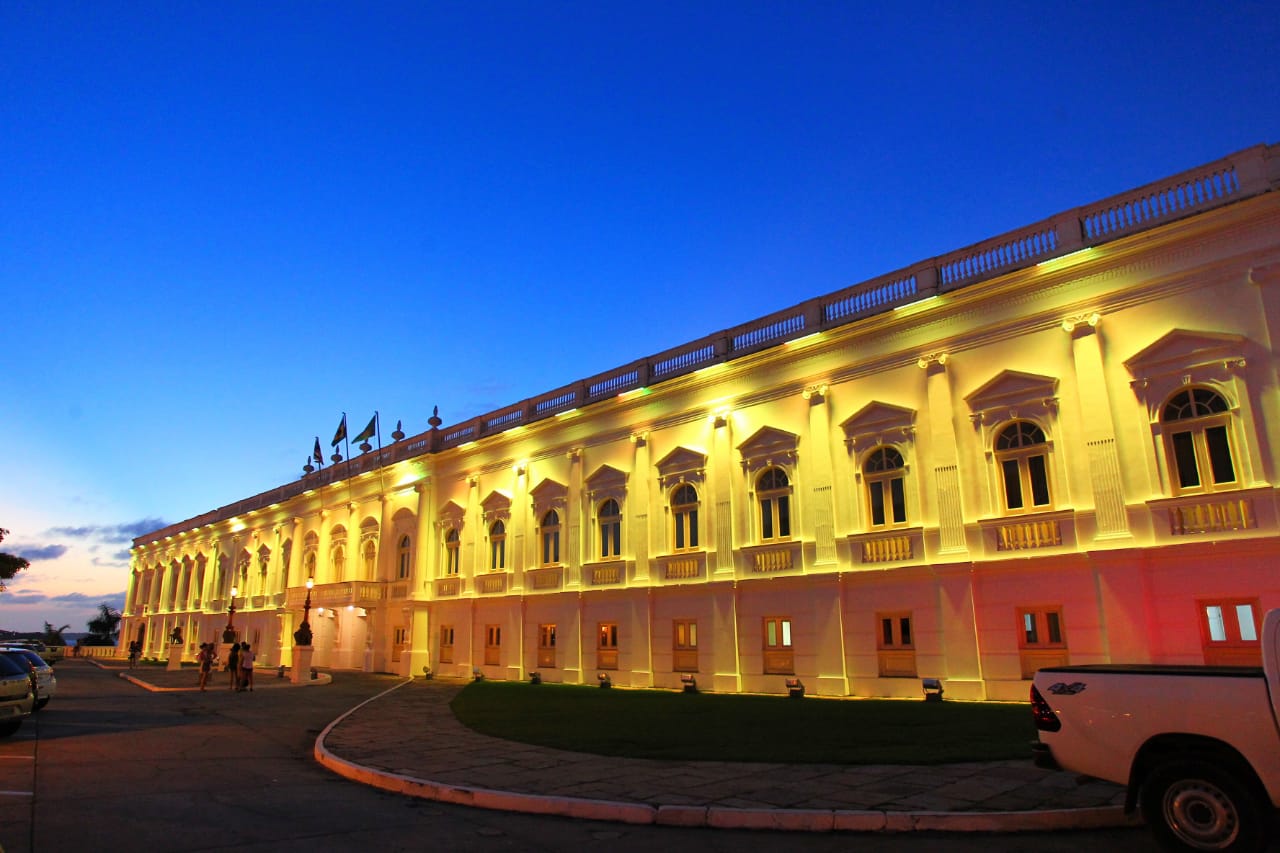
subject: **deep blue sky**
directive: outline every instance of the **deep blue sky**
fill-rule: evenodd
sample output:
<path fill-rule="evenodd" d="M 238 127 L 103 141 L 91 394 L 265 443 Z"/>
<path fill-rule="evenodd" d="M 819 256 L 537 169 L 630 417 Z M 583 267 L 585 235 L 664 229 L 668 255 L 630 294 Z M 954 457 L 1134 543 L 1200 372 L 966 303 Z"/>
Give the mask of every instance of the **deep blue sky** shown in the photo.
<path fill-rule="evenodd" d="M 7 321 L 0 388 L 0 525 L 13 531 L 2 547 L 34 560 L 0 597 L 0 628 L 37 629 L 44 619 L 80 630 L 98 601 L 122 602 L 129 536 L 294 480 L 317 435 L 326 443 L 344 410 L 354 432 L 379 408 L 388 434 L 398 418 L 414 435 L 437 404 L 447 424 L 1247 147 L 1280 140 L 1280 19 L 1274 3 L 913 4 L 893 14 L 859 3 L 51 3 L 10 0 L 0 5 L 0 302 Z"/>

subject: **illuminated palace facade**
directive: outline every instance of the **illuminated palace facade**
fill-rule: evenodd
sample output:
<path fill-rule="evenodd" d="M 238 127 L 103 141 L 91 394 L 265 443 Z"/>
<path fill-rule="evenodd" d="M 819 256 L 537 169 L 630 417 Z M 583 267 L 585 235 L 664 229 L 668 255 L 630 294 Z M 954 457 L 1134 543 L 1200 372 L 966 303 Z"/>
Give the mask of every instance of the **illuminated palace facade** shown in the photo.
<path fill-rule="evenodd" d="M 314 665 L 400 673 L 554 681 L 676 688 L 691 674 L 701 690 L 782 693 L 789 678 L 822 695 L 920 696 L 922 678 L 941 678 L 948 697 L 1026 700 L 1028 676 L 1039 666 L 1068 662 L 1257 662 L 1261 612 L 1280 605 L 1280 434 L 1268 426 L 1280 423 L 1280 146 L 1260 146 L 450 426 L 433 417 L 431 429 L 134 540 L 122 637 L 161 657 L 177 625 L 190 658 L 201 641 L 220 639 L 228 620 L 267 665 L 291 664 L 309 590 Z"/>

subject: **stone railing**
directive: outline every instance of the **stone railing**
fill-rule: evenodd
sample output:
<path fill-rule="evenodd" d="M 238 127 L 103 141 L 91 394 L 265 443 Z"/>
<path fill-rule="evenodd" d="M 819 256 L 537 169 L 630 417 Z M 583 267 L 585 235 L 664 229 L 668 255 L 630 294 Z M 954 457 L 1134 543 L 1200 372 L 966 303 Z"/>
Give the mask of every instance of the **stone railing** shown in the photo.
<path fill-rule="evenodd" d="M 337 583 L 317 584 L 311 591 L 311 603 L 313 607 L 323 607 L 336 608 L 348 606 L 366 606 L 375 604 L 384 598 L 385 588 L 384 581 L 346 581 Z M 290 609 L 302 609 L 307 596 L 306 587 L 292 587 L 287 592 L 284 606 Z"/>
<path fill-rule="evenodd" d="M 793 306 L 462 422 L 436 429 L 304 475 L 298 480 L 134 539 L 136 547 L 262 508 L 376 468 L 442 450 L 685 375 L 712 364 L 724 362 L 907 305 L 940 293 L 966 287 L 1007 273 L 1280 188 L 1280 146 L 1258 145 L 1221 159 L 1120 194 L 1060 214 L 955 251 Z"/>
<path fill-rule="evenodd" d="M 531 587 L 538 590 L 557 589 L 562 585 L 563 568 L 557 566 L 531 570 L 525 573 Z"/>
<path fill-rule="evenodd" d="M 450 577 L 435 580 L 435 593 L 436 597 L 454 597 L 460 594 L 461 585 L 460 578 L 456 577 Z"/>
<path fill-rule="evenodd" d="M 590 571 L 590 581 L 592 585 L 599 585 L 616 584 L 621 582 L 623 578 L 622 563 L 611 564 L 593 567 Z"/>
<path fill-rule="evenodd" d="M 863 563 L 878 563 L 908 561 L 914 558 L 913 535 L 904 531 L 851 537 Z"/>
<path fill-rule="evenodd" d="M 506 593 L 508 573 L 504 572 L 480 575 L 475 578 L 475 588 L 478 593 L 483 594 L 499 594 Z"/>
<path fill-rule="evenodd" d="M 1175 536 L 1209 533 L 1217 533 L 1249 529 L 1256 526 L 1251 498 L 1229 497 L 1201 496 L 1173 501 L 1168 508 L 1170 533 Z"/>
<path fill-rule="evenodd" d="M 742 549 L 751 573 L 768 573 L 790 571 L 800 568 L 799 542 L 783 542 L 785 543 L 756 546 Z"/>
<path fill-rule="evenodd" d="M 1005 522 L 995 525 L 996 546 L 998 551 L 1013 551 L 1058 546 L 1062 544 L 1061 528 L 1058 519 L 1031 519 Z"/>

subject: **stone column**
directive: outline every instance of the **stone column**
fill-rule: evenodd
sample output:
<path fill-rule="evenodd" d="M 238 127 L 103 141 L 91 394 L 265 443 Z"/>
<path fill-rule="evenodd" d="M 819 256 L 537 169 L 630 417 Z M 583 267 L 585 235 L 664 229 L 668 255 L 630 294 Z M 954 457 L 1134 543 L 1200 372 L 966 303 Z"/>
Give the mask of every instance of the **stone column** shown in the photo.
<path fill-rule="evenodd" d="M 1075 386 L 1078 400 L 1078 414 L 1087 453 L 1088 470 L 1095 513 L 1096 539 L 1126 538 L 1130 536 L 1121 479 L 1115 428 L 1097 328 L 1101 318 L 1095 313 L 1064 320 L 1063 328 L 1070 336 L 1076 376 Z"/>

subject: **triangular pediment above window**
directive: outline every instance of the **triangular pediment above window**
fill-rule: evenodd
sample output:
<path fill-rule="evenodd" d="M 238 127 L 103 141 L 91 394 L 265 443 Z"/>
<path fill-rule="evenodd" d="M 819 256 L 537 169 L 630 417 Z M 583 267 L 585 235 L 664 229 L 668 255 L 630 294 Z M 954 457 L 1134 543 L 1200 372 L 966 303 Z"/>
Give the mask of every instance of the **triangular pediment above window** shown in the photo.
<path fill-rule="evenodd" d="M 994 423 L 1023 416 L 1038 416 L 1056 410 L 1058 401 L 1056 395 L 1058 380 L 1053 377 L 1011 370 L 1005 370 L 964 398 L 971 409 L 971 420 L 976 424 L 990 425 Z"/>
<path fill-rule="evenodd" d="M 841 423 L 849 447 L 864 444 L 877 444 L 899 441 L 912 435 L 917 414 L 915 410 L 876 401 L 872 401 Z"/>
<path fill-rule="evenodd" d="M 706 454 L 684 447 L 677 447 L 656 463 L 659 473 L 661 482 L 664 488 L 671 483 L 683 480 L 702 480 L 705 474 Z"/>
<path fill-rule="evenodd" d="M 535 509 L 543 509 L 555 506 L 563 506 L 566 501 L 568 489 L 566 485 L 550 479 L 544 479 L 529 492 Z"/>
<path fill-rule="evenodd" d="M 780 451 L 794 451 L 797 447 L 799 435 L 776 428 L 766 426 L 760 429 L 738 446 L 739 452 L 745 457 L 751 457 L 773 453 Z"/>
<path fill-rule="evenodd" d="M 586 478 L 586 485 L 593 491 L 616 488 L 625 486 L 627 479 L 627 473 L 623 471 L 608 465 L 602 465 Z"/>
<path fill-rule="evenodd" d="M 972 411 L 977 411 L 1003 405 L 1015 405 L 1022 402 L 1042 399 L 1055 396 L 1058 380 L 1054 377 L 1009 370 L 1005 370 L 964 398 Z"/>
<path fill-rule="evenodd" d="M 778 464 L 789 466 L 794 464 L 799 435 L 783 430 L 767 426 L 761 428 L 737 447 L 741 455 L 743 464 L 748 470 Z"/>
<path fill-rule="evenodd" d="M 481 506 L 487 516 L 496 511 L 509 511 L 511 503 L 511 499 L 509 495 L 501 491 L 493 491 L 481 501 Z"/>
<path fill-rule="evenodd" d="M 466 509 L 451 499 L 441 507 L 437 515 L 437 528 L 445 531 L 462 527 Z"/>
<path fill-rule="evenodd" d="M 1174 329 L 1126 360 L 1124 364 L 1135 379 L 1153 378 L 1183 371 L 1189 368 L 1218 362 L 1225 363 L 1241 360 L 1248 340 L 1240 335 L 1180 329 Z"/>

